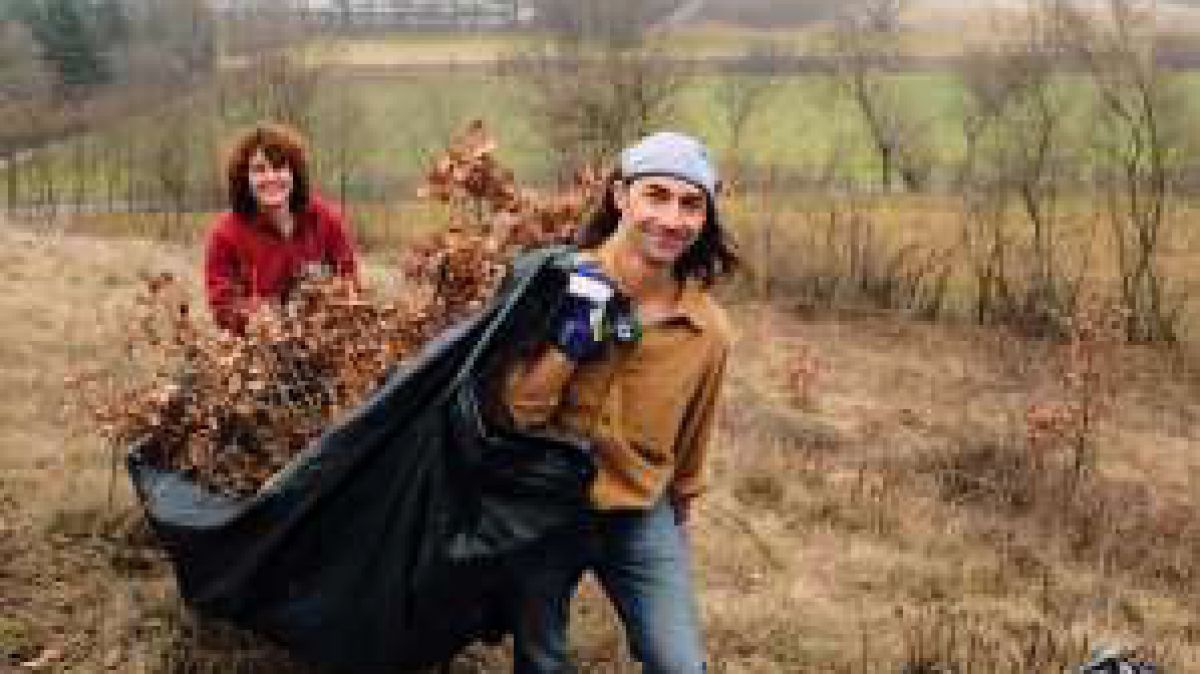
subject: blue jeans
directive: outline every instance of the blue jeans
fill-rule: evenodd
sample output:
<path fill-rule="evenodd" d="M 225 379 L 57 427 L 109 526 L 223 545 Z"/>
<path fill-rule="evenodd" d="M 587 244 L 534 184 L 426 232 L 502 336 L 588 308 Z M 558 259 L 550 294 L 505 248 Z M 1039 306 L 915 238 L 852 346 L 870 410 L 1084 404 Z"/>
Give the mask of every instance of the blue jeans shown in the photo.
<path fill-rule="evenodd" d="M 701 674 L 705 669 L 687 543 L 666 499 L 650 510 L 592 514 L 577 525 L 527 552 L 516 569 L 517 595 L 514 620 L 514 674 L 565 674 L 572 671 L 567 658 L 567 628 L 570 600 L 585 570 L 592 570 L 616 608 L 623 623 L 632 653 L 643 663 L 644 674 Z"/>

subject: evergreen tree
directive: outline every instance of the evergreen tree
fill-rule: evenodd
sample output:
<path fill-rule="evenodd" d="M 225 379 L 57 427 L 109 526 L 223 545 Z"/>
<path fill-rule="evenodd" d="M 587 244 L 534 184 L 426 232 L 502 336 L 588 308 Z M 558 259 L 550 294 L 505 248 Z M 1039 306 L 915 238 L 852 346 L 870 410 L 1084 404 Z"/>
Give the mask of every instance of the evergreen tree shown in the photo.
<path fill-rule="evenodd" d="M 126 0 L 97 0 L 93 10 L 96 23 L 97 34 L 101 42 L 110 50 L 115 47 L 126 44 L 131 36 L 131 19 L 126 4 Z"/>
<path fill-rule="evenodd" d="M 112 77 L 106 53 L 97 30 L 94 8 L 89 4 L 73 0 L 16 0 L 15 7 L 19 20 L 26 24 L 41 49 L 43 59 L 53 66 L 61 84 L 68 88 L 107 83 Z"/>

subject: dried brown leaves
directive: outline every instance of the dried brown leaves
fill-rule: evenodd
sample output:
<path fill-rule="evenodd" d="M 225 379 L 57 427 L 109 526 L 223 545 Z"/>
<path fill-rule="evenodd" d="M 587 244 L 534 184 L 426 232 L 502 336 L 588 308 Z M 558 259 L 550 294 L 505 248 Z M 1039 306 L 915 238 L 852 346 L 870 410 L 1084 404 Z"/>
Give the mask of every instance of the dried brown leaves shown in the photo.
<path fill-rule="evenodd" d="M 82 405 L 108 440 L 122 445 L 144 440 L 151 459 L 165 468 L 182 471 L 212 489 L 232 494 L 251 494 L 347 410 L 361 403 L 395 365 L 454 323 L 482 308 L 494 293 L 513 255 L 525 248 L 570 240 L 578 222 L 602 186 L 595 173 L 581 173 L 569 188 L 546 196 L 517 186 L 512 174 L 494 158 L 496 143 L 477 121 L 434 164 L 422 194 L 451 205 L 451 227 L 409 247 L 399 265 L 402 293 L 383 299 L 343 278 L 305 280 L 285 305 L 268 305 L 251 317 L 244 336 L 226 333 L 194 315 L 181 284 L 168 274 L 148 278 L 137 303 L 138 320 L 126 346 L 131 371 L 123 378 L 112 370 L 74 378 L 71 382 Z"/>

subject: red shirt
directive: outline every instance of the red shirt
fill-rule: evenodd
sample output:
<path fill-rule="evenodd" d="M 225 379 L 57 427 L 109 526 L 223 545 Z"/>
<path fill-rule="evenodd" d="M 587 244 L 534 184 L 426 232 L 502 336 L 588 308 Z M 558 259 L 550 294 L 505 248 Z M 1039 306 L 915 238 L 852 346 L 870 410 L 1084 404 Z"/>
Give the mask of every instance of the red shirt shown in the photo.
<path fill-rule="evenodd" d="M 321 265 L 322 271 L 354 278 L 358 270 L 353 241 L 340 212 L 319 198 L 313 196 L 306 211 L 295 215 L 295 228 L 291 237 L 285 239 L 264 216 L 246 216 L 229 211 L 218 217 L 209 232 L 205 252 L 205 288 L 209 307 L 218 325 L 236 332 L 244 330 L 247 316 L 265 301 L 283 301 L 299 278 L 312 270 L 311 265 Z"/>

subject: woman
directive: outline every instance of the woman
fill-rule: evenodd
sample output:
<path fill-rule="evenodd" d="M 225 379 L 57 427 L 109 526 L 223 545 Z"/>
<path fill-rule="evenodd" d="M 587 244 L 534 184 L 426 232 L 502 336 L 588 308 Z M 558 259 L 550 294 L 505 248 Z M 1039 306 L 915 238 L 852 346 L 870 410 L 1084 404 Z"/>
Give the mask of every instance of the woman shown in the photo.
<path fill-rule="evenodd" d="M 311 192 L 307 154 L 301 134 L 284 125 L 263 123 L 242 133 L 235 141 L 226 161 L 225 170 L 230 210 L 220 215 L 208 233 L 205 258 L 205 287 L 208 302 L 217 325 L 240 334 L 244 331 L 247 319 L 264 302 L 284 302 L 298 281 L 305 277 L 334 274 L 354 279 L 358 269 L 353 241 L 339 212 Z"/>

